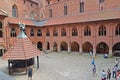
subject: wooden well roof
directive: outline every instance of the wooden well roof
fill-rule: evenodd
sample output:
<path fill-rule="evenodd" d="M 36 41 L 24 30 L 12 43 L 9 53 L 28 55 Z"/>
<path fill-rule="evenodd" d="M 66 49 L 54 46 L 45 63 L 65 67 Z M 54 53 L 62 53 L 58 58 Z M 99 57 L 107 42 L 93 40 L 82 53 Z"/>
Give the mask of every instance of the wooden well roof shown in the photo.
<path fill-rule="evenodd" d="M 18 36 L 13 44 L 10 48 L 2 57 L 3 59 L 12 60 L 23 60 L 32 58 L 40 55 L 42 52 L 39 50 L 37 48 L 32 42 L 24 33 L 22 30 L 21 32 Z"/>

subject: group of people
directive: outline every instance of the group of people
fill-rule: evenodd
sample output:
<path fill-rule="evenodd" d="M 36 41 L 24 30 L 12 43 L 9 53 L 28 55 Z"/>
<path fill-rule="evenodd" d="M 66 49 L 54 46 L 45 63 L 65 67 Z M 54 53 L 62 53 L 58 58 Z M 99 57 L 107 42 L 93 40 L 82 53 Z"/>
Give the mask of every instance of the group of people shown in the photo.
<path fill-rule="evenodd" d="M 111 80 L 111 77 L 114 78 L 115 80 L 120 80 L 120 70 L 118 69 L 118 65 L 119 63 L 117 59 L 115 59 L 115 63 L 113 67 L 112 70 L 110 68 L 107 69 L 107 71 L 104 70 L 102 70 L 102 72 L 101 72 L 101 80 Z M 95 58 L 92 58 L 92 62 L 91 63 L 92 65 L 93 76 L 95 76 L 96 75 L 96 65 L 95 65 Z M 111 72 L 112 71 L 112 72 Z"/>
<path fill-rule="evenodd" d="M 120 63 L 118 61 L 117 59 L 115 59 L 115 64 L 113 65 L 113 68 L 112 68 L 112 73 L 109 67 L 106 73 L 105 70 L 102 70 L 102 73 L 101 73 L 101 80 L 111 80 L 111 76 L 112 76 L 112 78 L 114 78 L 115 80 L 120 80 L 120 70 L 118 69 L 118 64 Z M 111 75 L 112 74 L 112 75 Z"/>
<path fill-rule="evenodd" d="M 106 73 L 105 70 L 102 70 L 101 75 L 101 80 L 110 80 L 111 78 L 111 71 L 108 67 L 108 69 Z"/>
<path fill-rule="evenodd" d="M 115 80 L 120 80 L 120 70 L 118 68 L 118 62 L 119 64 L 118 59 L 115 59 L 115 63 L 112 69 L 112 78 L 117 79 Z M 101 75 L 101 77 L 102 75 L 101 80 L 107 80 L 105 79 L 110 80 L 111 78 L 111 71 L 108 67 L 107 74 L 103 69 Z"/>

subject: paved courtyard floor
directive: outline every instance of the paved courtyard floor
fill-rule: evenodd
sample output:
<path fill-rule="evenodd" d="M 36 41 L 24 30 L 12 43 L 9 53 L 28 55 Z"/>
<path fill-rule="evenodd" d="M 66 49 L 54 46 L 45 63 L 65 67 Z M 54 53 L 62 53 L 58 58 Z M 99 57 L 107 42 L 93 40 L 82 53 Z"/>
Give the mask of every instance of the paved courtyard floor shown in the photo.
<path fill-rule="evenodd" d="M 69 53 L 65 52 L 57 53 L 53 52 L 55 53 L 50 53 L 41 55 L 40 58 L 40 67 L 37 71 L 36 66 L 35 67 L 33 74 L 33 79 L 31 80 L 101 80 L 101 72 L 104 68 L 105 72 L 108 68 L 112 69 L 112 67 L 114 64 L 115 58 L 112 58 L 104 59 L 102 55 L 97 55 L 95 59 L 95 63 L 97 68 L 97 72 L 96 76 L 93 76 L 92 71 L 92 64 L 91 66 L 92 57 L 90 55 L 86 54 L 81 55 L 77 53 Z M 6 73 L 7 74 L 8 74 L 7 65 L 8 64 L 6 60 L 2 60 L 0 57 L 0 69 L 1 71 Z M 9 75 L 14 78 L 16 79 L 14 80 L 28 80 L 27 75 Z M 115 79 L 110 79 L 113 80 Z"/>

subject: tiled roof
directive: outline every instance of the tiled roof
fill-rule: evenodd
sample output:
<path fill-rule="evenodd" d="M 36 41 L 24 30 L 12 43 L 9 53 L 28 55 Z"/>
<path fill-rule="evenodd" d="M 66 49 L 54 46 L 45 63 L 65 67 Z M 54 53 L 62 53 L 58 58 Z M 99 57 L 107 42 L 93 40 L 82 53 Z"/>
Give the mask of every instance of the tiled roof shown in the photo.
<path fill-rule="evenodd" d="M 8 16 L 8 13 L 2 9 L 0 9 L 0 15 L 3 16 Z"/>
<path fill-rule="evenodd" d="M 69 15 L 64 17 L 58 18 L 52 18 L 47 21 L 44 25 L 44 26 L 55 25 L 64 24 L 75 23 L 86 22 L 95 21 L 106 20 L 115 19 L 119 19 L 120 17 L 119 13 L 120 15 L 120 9 L 116 10 L 104 11 L 92 13 L 85 13 L 77 15 L 69 16 Z"/>
<path fill-rule="evenodd" d="M 8 20 L 10 24 L 19 24 L 19 22 L 26 24 L 24 25 L 29 25 L 34 26 L 33 22 L 30 20 L 20 19 L 18 18 L 8 17 Z"/>
<path fill-rule="evenodd" d="M 25 25 L 38 26 L 36 27 L 40 26 L 44 26 L 55 25 L 65 24 L 74 23 L 86 22 L 95 21 L 106 20 L 115 19 L 119 19 L 120 17 L 119 13 L 120 15 L 120 9 L 115 9 L 117 10 L 102 11 L 91 13 L 82 13 L 78 15 L 69 15 L 71 16 L 67 15 L 62 17 L 56 18 L 52 18 L 45 20 L 40 21 L 26 20 L 17 19 L 11 18 L 9 20 L 10 23 L 14 24 L 18 24 L 20 22 L 27 24 Z"/>
<path fill-rule="evenodd" d="M 2 58 L 4 59 L 11 60 L 23 60 L 32 58 L 40 55 L 42 52 L 35 47 L 37 46 L 33 45 L 33 44 L 29 38 L 17 38 L 9 50 L 4 54 Z"/>

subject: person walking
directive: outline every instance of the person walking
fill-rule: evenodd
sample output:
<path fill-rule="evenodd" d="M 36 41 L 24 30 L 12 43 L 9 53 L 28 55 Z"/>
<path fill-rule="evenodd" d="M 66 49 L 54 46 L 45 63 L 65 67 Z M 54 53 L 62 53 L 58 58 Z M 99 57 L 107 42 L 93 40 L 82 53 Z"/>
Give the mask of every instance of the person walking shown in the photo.
<path fill-rule="evenodd" d="M 91 63 L 94 67 L 95 63 L 95 59 L 93 58 L 91 62 Z"/>
<path fill-rule="evenodd" d="M 106 80 L 106 76 L 107 76 L 105 71 L 103 70 L 102 69 L 101 76 L 101 80 Z"/>
<path fill-rule="evenodd" d="M 107 74 L 107 80 L 110 80 L 111 78 L 111 72 L 109 68 L 108 67 Z"/>
<path fill-rule="evenodd" d="M 29 68 L 28 71 L 28 80 L 32 80 L 32 68 Z"/>
<path fill-rule="evenodd" d="M 97 75 L 96 74 L 96 65 L 94 63 L 93 67 L 92 72 L 93 70 L 93 76 Z"/>
<path fill-rule="evenodd" d="M 116 64 L 117 68 L 119 63 L 117 57 L 115 60 L 115 66 Z"/>
<path fill-rule="evenodd" d="M 90 47 L 90 55 L 93 56 L 92 49 Z"/>
<path fill-rule="evenodd" d="M 114 65 L 112 69 L 112 78 L 116 79 L 116 75 L 117 69 L 118 69 L 116 65 Z"/>

